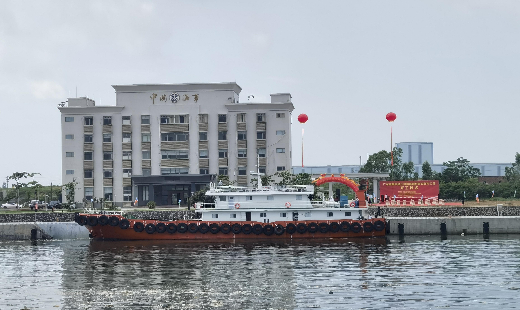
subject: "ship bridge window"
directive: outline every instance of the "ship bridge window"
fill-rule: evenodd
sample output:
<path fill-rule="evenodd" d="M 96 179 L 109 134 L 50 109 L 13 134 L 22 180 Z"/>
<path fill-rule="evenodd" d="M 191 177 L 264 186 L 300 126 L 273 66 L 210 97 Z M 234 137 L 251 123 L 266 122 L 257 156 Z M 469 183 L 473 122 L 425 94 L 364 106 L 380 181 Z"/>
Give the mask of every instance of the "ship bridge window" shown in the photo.
<path fill-rule="evenodd" d="M 246 196 L 246 200 L 252 201 L 252 197 L 254 196 Z"/>
<path fill-rule="evenodd" d="M 218 214 L 212 214 L 212 218 L 218 218 Z"/>
<path fill-rule="evenodd" d="M 345 212 L 345 216 L 351 216 L 351 212 Z"/>
<path fill-rule="evenodd" d="M 226 201 L 226 196 L 219 196 L 219 200 L 222 201 Z"/>
<path fill-rule="evenodd" d="M 236 218 L 237 217 L 236 214 L 230 214 L 230 218 Z"/>
<path fill-rule="evenodd" d="M 260 213 L 260 217 L 266 217 L 266 213 Z"/>
<path fill-rule="evenodd" d="M 327 212 L 327 217 L 333 217 L 333 212 Z"/>
<path fill-rule="evenodd" d="M 274 200 L 274 196 L 267 196 L 267 200 Z"/>
<path fill-rule="evenodd" d="M 287 214 L 285 213 L 280 213 L 280 217 L 287 217 Z"/>
<path fill-rule="evenodd" d="M 302 195 L 296 195 L 296 200 L 302 200 Z"/>

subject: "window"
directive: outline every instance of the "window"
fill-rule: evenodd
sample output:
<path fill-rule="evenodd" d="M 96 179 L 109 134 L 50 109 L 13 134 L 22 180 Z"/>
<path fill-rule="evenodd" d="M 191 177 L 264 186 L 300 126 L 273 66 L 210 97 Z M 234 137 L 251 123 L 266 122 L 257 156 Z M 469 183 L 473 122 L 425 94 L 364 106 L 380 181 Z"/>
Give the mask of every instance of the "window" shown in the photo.
<path fill-rule="evenodd" d="M 167 133 L 161 133 L 161 141 L 188 141 L 189 139 L 189 133 L 187 132 L 169 132 Z"/>
<path fill-rule="evenodd" d="M 266 217 L 266 213 L 261 212 L 260 215 L 260 217 Z"/>
<path fill-rule="evenodd" d="M 208 150 L 199 150 L 199 158 L 208 158 L 209 153 Z"/>
<path fill-rule="evenodd" d="M 247 131 L 238 131 L 238 140 L 247 140 Z"/>
<path fill-rule="evenodd" d="M 142 142 L 151 142 L 151 134 L 149 133 L 142 133 Z"/>
<path fill-rule="evenodd" d="M 333 217 L 333 212 L 327 212 L 327 217 Z"/>
<path fill-rule="evenodd" d="M 143 151 L 142 152 L 142 159 L 145 160 L 150 160 L 151 158 L 151 151 L 147 150 Z"/>
<path fill-rule="evenodd" d="M 285 130 L 277 130 L 276 133 L 276 135 L 285 135 Z"/>
<path fill-rule="evenodd" d="M 161 120 L 161 124 L 178 124 L 189 123 L 189 119 L 188 115 L 161 115 L 160 120 Z"/>
<path fill-rule="evenodd" d="M 84 160 L 93 160 L 93 152 L 89 151 L 88 152 L 84 152 Z"/>
<path fill-rule="evenodd" d="M 264 173 L 265 175 L 266 171 L 266 166 L 259 166 L 259 173 Z"/>
<path fill-rule="evenodd" d="M 84 189 L 84 193 L 85 199 L 90 201 L 93 197 L 93 187 L 85 187 Z"/>
<path fill-rule="evenodd" d="M 280 217 L 287 217 L 287 214 L 285 213 L 280 213 Z"/>
<path fill-rule="evenodd" d="M 103 160 L 111 160 L 113 159 L 112 154 L 112 152 L 104 152 L 103 155 Z"/>
<path fill-rule="evenodd" d="M 188 159 L 189 157 L 189 151 L 187 150 L 162 150 L 161 153 L 162 159 Z"/>
<path fill-rule="evenodd" d="M 201 174 L 209 174 L 209 169 L 207 168 L 201 168 L 199 172 Z"/>
<path fill-rule="evenodd" d="M 277 166 L 277 171 L 285 171 L 285 166 Z"/>
<path fill-rule="evenodd" d="M 238 175 L 247 175 L 247 172 L 246 167 L 238 167 Z"/>
<path fill-rule="evenodd" d="M 103 134 L 103 142 L 107 142 L 108 143 L 112 142 L 112 135 L 110 133 L 107 133 Z"/>
<path fill-rule="evenodd" d="M 85 134 L 84 137 L 84 143 L 92 143 L 93 141 L 93 135 L 91 134 Z"/>
<path fill-rule="evenodd" d="M 351 216 L 351 212 L 349 211 L 350 212 L 345 212 L 345 216 Z"/>
<path fill-rule="evenodd" d="M 145 201 L 149 200 L 149 190 L 148 186 L 142 186 L 142 199 Z"/>
<path fill-rule="evenodd" d="M 122 125 L 131 125 L 131 120 L 130 116 L 122 116 Z"/>
<path fill-rule="evenodd" d="M 258 131 L 257 134 L 257 139 L 260 140 L 265 140 L 266 138 L 266 132 L 264 131 Z"/>
<path fill-rule="evenodd" d="M 74 117 L 65 117 L 65 122 L 74 122 Z"/>
<path fill-rule="evenodd" d="M 66 157 L 74 157 L 74 152 L 66 152 Z"/>
<path fill-rule="evenodd" d="M 103 172 L 103 177 L 106 178 L 112 178 L 112 170 L 110 169 L 104 169 Z"/>
<path fill-rule="evenodd" d="M 212 218 L 218 218 L 218 214 L 212 214 Z"/>
<path fill-rule="evenodd" d="M 123 133 L 122 134 L 122 142 L 125 143 L 129 143 L 131 142 L 131 138 L 132 134 L 130 133 L 125 132 Z"/>
<path fill-rule="evenodd" d="M 123 187 L 123 201 L 132 201 L 132 187 L 130 186 L 126 186 L 128 187 Z"/>
<path fill-rule="evenodd" d="M 112 117 L 110 116 L 104 116 L 103 119 L 103 125 L 106 125 L 111 126 L 112 124 Z"/>
<path fill-rule="evenodd" d="M 141 115 L 141 124 L 144 125 L 149 125 L 150 123 L 150 115 Z"/>
<path fill-rule="evenodd" d="M 92 126 L 93 124 L 93 117 L 91 116 L 86 116 L 84 119 L 84 125 L 88 126 Z"/>
<path fill-rule="evenodd" d="M 248 201 L 252 201 L 253 199 L 252 200 L 253 196 L 246 196 L 246 200 Z"/>
<path fill-rule="evenodd" d="M 123 160 L 131 160 L 132 158 L 132 151 L 123 151 L 122 154 L 123 154 L 122 157 Z"/>
<path fill-rule="evenodd" d="M 276 118 L 285 118 L 285 113 L 276 113 Z"/>
<path fill-rule="evenodd" d="M 151 169 L 149 168 L 143 168 L 142 171 L 143 176 L 150 176 L 151 174 Z"/>
<path fill-rule="evenodd" d="M 206 114 L 199 114 L 199 123 L 203 124 L 207 124 L 208 122 L 208 115 Z"/>
<path fill-rule="evenodd" d="M 240 158 L 244 158 L 247 157 L 247 149 L 238 149 L 238 155 L 236 155 Z"/>
<path fill-rule="evenodd" d="M 230 214 L 230 218 L 237 218 L 237 215 L 235 214 Z"/>
<path fill-rule="evenodd" d="M 226 201 L 226 196 L 219 196 L 219 201 Z"/>
<path fill-rule="evenodd" d="M 199 141 L 207 141 L 207 132 L 199 132 Z"/>
<path fill-rule="evenodd" d="M 73 175 L 74 174 L 74 170 L 66 170 L 66 175 Z"/>
<path fill-rule="evenodd" d="M 221 123 L 226 123 L 226 116 L 228 115 L 224 114 L 219 114 L 218 117 L 218 122 Z"/>
<path fill-rule="evenodd" d="M 226 149 L 219 149 L 219 158 L 227 158 L 228 156 L 228 150 Z"/>
<path fill-rule="evenodd" d="M 132 169 L 130 168 L 127 168 L 123 169 L 123 177 L 124 177 L 128 178 L 132 176 Z"/>
<path fill-rule="evenodd" d="M 73 140 L 74 139 L 74 135 L 72 134 L 67 134 L 66 136 L 65 134 L 65 139 L 69 140 Z"/>
<path fill-rule="evenodd" d="M 266 149 L 264 148 L 259 148 L 258 151 L 258 156 L 264 158 L 262 157 L 266 157 Z"/>
<path fill-rule="evenodd" d="M 276 152 L 279 153 L 285 153 L 285 148 L 276 148 Z"/>
<path fill-rule="evenodd" d="M 169 175 L 184 174 L 188 174 L 189 170 L 188 168 L 161 168 L 161 175 Z"/>
<path fill-rule="evenodd" d="M 238 123 L 242 123 L 246 122 L 246 113 L 240 113 L 238 114 L 237 115 L 237 121 Z"/>
<path fill-rule="evenodd" d="M 112 187 L 104 187 L 104 200 L 107 201 L 112 201 L 113 199 L 112 191 Z"/>
<path fill-rule="evenodd" d="M 267 196 L 267 200 L 274 200 L 274 196 Z"/>
<path fill-rule="evenodd" d="M 227 131 L 219 131 L 218 134 L 218 140 L 227 140 Z"/>
<path fill-rule="evenodd" d="M 266 117 L 265 114 L 266 113 L 257 113 L 257 122 L 265 122 Z"/>
<path fill-rule="evenodd" d="M 228 168 L 226 167 L 219 167 L 219 175 L 227 175 L 228 173 Z"/>
<path fill-rule="evenodd" d="M 302 200 L 302 195 L 296 195 L 296 200 Z"/>
<path fill-rule="evenodd" d="M 84 170 L 84 178 L 91 179 L 89 178 L 93 178 L 93 170 L 89 170 L 91 169 L 87 170 Z"/>

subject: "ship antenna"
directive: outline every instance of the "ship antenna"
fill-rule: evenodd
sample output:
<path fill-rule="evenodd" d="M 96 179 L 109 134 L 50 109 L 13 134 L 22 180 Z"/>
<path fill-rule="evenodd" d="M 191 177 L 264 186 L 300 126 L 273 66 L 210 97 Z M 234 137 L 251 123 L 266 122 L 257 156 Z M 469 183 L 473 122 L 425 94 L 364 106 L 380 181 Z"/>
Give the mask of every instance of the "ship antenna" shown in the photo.
<path fill-rule="evenodd" d="M 262 189 L 262 183 L 261 176 L 265 174 L 259 172 L 259 154 L 257 150 L 257 172 L 251 171 L 250 172 L 251 175 L 256 175 L 257 177 L 257 189 L 260 190 Z"/>

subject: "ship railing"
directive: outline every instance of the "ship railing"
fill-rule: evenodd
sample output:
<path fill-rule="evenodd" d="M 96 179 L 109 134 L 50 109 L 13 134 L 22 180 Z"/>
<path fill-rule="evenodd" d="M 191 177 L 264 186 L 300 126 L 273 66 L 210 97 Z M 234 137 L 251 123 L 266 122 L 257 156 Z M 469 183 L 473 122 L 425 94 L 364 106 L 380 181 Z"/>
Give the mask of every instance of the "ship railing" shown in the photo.
<path fill-rule="evenodd" d="M 332 208 L 330 207 L 338 208 L 340 207 L 340 203 L 339 202 L 331 201 L 312 201 L 311 203 L 314 208 Z M 348 206 L 349 205 L 345 206 L 348 207 Z"/>

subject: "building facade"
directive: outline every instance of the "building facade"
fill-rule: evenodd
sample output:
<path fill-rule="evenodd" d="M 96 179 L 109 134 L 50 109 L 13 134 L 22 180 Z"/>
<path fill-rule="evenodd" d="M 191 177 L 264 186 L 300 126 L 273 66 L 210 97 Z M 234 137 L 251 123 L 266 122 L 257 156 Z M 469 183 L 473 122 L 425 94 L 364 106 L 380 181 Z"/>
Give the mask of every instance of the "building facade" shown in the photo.
<path fill-rule="evenodd" d="M 207 184 L 218 175 L 226 175 L 238 185 L 247 186 L 251 181 L 250 171 L 258 171 L 271 174 L 291 168 L 291 114 L 294 108 L 290 93 L 272 94 L 270 103 L 242 103 L 238 100 L 241 89 L 236 83 L 200 84 L 116 85 L 116 106 L 96 106 L 94 101 L 88 98 L 69 98 L 66 105 L 60 106 L 62 130 L 62 184 L 74 181 L 78 183 L 75 198 L 76 202 L 92 201 L 95 197 L 128 205 L 137 200 L 137 205 L 144 205 L 153 199 L 158 205 L 184 204 L 190 195 Z"/>

